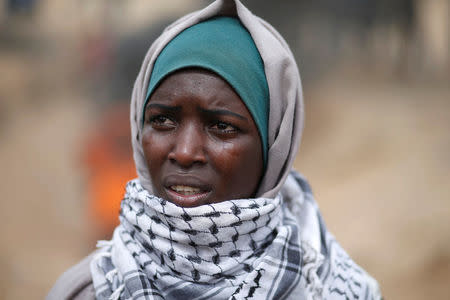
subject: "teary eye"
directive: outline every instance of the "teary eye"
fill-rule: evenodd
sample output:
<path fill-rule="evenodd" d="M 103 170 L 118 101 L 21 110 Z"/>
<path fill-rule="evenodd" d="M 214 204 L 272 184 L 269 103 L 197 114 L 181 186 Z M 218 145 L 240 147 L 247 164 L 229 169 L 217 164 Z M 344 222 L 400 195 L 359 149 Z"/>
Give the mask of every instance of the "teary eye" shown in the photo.
<path fill-rule="evenodd" d="M 150 117 L 149 122 L 153 127 L 158 128 L 162 127 L 166 128 L 170 128 L 175 126 L 175 122 L 173 121 L 169 118 L 163 115 L 158 115 Z"/>
<path fill-rule="evenodd" d="M 233 133 L 238 131 L 238 129 L 234 126 L 230 124 L 225 122 L 219 121 L 211 126 L 211 129 L 216 130 L 222 133 Z"/>

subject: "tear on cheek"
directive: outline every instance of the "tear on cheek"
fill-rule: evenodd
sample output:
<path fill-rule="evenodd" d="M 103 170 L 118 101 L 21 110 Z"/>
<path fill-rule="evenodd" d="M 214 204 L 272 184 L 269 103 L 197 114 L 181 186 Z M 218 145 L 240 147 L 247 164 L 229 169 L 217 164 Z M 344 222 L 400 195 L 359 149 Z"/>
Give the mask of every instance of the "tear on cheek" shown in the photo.
<path fill-rule="evenodd" d="M 224 143 L 222 146 L 221 151 L 216 154 L 221 157 L 223 159 L 228 160 L 241 159 L 244 152 L 234 145 L 235 144 L 229 143 Z M 230 161 L 230 163 L 234 163 L 232 162 Z"/>

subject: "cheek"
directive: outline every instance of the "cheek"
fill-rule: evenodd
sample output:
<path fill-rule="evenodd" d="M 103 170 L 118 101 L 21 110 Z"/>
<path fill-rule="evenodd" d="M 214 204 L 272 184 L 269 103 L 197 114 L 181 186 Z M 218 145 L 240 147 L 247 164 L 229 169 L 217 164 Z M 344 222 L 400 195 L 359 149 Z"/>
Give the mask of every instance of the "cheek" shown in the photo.
<path fill-rule="evenodd" d="M 158 138 L 157 135 L 153 135 L 150 131 L 143 134 L 142 144 L 143 150 L 148 169 L 152 178 L 153 179 L 160 168 L 161 164 L 162 164 L 167 151 L 167 146 L 163 139 Z"/>
<path fill-rule="evenodd" d="M 244 197 L 248 197 L 252 195 L 259 181 L 262 171 L 262 155 L 260 149 L 260 142 L 252 139 L 243 139 L 242 141 L 236 142 L 223 143 L 214 153 L 214 160 L 216 169 L 221 177 L 222 187 L 226 193 L 230 193 L 229 198 L 236 198 L 236 196 Z"/>
<path fill-rule="evenodd" d="M 223 142 L 219 145 L 215 145 L 214 150 L 212 157 L 214 157 L 214 163 L 223 175 L 228 174 L 236 173 L 236 169 L 239 169 L 242 165 L 243 159 L 246 155 L 246 148 L 242 145 L 238 143 L 232 142 Z"/>
<path fill-rule="evenodd" d="M 233 143 L 224 143 L 221 150 L 221 154 L 224 159 L 224 164 L 232 166 L 235 168 L 238 166 L 244 166 L 257 165 L 257 161 L 262 160 L 260 156 L 259 145 L 259 141 L 254 141 L 254 139 L 246 138 Z"/>

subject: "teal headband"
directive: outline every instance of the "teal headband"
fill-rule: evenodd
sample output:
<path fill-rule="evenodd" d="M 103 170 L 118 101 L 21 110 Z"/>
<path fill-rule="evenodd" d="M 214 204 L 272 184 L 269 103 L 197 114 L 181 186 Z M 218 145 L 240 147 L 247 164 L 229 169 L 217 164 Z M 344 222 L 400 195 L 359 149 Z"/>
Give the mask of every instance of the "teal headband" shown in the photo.
<path fill-rule="evenodd" d="M 262 143 L 264 166 L 267 164 L 268 138 L 269 90 L 265 74 L 263 61 L 250 34 L 238 19 L 230 17 L 216 17 L 200 23 L 186 29 L 169 42 L 161 52 L 155 62 L 150 79 L 144 109 L 149 99 L 151 94 L 162 81 L 170 74 L 178 70 L 189 67 L 200 67 L 211 71 L 221 76 L 233 87 L 244 103 L 251 114 L 259 132 Z"/>

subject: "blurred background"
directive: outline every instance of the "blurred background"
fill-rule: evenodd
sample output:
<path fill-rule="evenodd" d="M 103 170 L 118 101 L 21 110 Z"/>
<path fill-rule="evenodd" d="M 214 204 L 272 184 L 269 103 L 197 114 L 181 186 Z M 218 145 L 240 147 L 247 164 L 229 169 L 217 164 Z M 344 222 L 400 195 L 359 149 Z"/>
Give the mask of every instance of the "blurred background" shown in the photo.
<path fill-rule="evenodd" d="M 328 227 L 354 259 L 378 280 L 386 299 L 449 299 L 450 288 L 450 0 L 363 0 L 271 1 L 243 0 L 250 10 L 272 23 L 286 38 L 296 56 L 304 85 L 306 116 L 304 136 L 295 165 L 310 181 Z M 0 4 L 0 262 L 0 299 L 42 299 L 60 274 L 94 249 L 96 240 L 110 237 L 126 181 L 135 176 L 129 139 L 128 106 L 133 84 L 146 50 L 166 25 L 188 12 L 203 7 L 211 1 L 203 0 L 139 0 L 129 1 L 107 0 L 2 0 Z"/>

